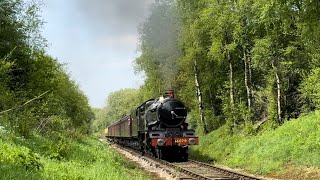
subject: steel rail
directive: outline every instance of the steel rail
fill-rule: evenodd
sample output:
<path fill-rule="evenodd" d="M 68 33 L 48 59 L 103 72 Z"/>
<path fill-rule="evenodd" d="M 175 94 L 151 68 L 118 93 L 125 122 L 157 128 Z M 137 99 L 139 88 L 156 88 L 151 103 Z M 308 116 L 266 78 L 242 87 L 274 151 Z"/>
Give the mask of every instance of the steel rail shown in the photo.
<path fill-rule="evenodd" d="M 244 173 L 237 172 L 233 170 L 228 169 L 220 167 L 210 164 L 194 160 L 188 160 L 193 163 L 198 164 L 201 166 L 204 166 L 214 170 L 215 171 L 220 172 L 227 175 L 232 177 L 235 178 L 242 180 L 263 180 L 263 179 L 252 175 L 242 174 Z"/>
<path fill-rule="evenodd" d="M 149 158 L 151 158 L 150 159 L 159 163 L 177 170 L 178 171 L 186 174 L 193 178 L 203 180 L 222 179 L 235 180 L 233 179 L 246 180 L 264 180 L 261 178 L 250 175 L 248 175 L 231 170 L 209 164 L 203 162 L 192 160 L 190 160 L 186 162 L 170 162 L 156 158 L 150 155 L 146 154 L 144 155 Z M 123 150 L 125 150 L 137 156 L 141 156 L 141 152 L 131 148 L 122 146 L 121 145 L 112 143 L 113 144 L 117 147 Z M 200 173 L 196 171 L 202 168 L 208 168 L 204 171 L 207 173 Z M 194 166 L 197 165 L 197 167 Z"/>

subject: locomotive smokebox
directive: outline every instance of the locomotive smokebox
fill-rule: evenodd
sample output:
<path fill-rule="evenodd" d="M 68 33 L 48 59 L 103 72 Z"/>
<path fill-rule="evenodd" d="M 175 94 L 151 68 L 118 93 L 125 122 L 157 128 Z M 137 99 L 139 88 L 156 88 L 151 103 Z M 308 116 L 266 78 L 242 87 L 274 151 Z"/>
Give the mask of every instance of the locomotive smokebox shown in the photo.
<path fill-rule="evenodd" d="M 151 126 L 159 123 L 164 126 L 167 127 L 177 127 L 181 125 L 186 119 L 187 113 L 187 111 L 184 104 L 180 101 L 176 99 L 170 98 L 169 97 L 159 101 L 157 101 L 150 105 L 146 112 L 146 118 L 148 126 Z"/>

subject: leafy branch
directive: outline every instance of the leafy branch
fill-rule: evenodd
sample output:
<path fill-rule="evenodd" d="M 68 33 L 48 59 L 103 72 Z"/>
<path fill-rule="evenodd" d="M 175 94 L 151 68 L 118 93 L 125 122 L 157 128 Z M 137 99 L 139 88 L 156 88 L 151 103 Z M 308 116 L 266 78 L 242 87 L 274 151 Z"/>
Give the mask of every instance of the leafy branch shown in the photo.
<path fill-rule="evenodd" d="M 1 111 L 0 114 L 3 114 L 14 110 L 19 109 L 33 101 L 38 99 L 40 98 L 49 92 L 49 90 L 41 94 L 40 95 L 33 98 L 18 106 L 8 109 L 4 111 Z"/>

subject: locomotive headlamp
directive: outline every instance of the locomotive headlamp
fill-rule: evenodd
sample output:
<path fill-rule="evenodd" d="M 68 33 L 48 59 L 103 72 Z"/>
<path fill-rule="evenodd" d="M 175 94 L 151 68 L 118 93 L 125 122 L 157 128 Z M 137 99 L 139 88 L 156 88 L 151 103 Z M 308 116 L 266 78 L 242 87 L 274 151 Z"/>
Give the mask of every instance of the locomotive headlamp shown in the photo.
<path fill-rule="evenodd" d="M 157 142 L 158 146 L 163 146 L 165 143 L 166 142 L 162 139 L 158 139 Z"/>
<path fill-rule="evenodd" d="M 195 143 L 195 139 L 193 138 L 189 138 L 189 143 L 190 145 L 194 145 Z"/>
<path fill-rule="evenodd" d="M 167 90 L 165 93 L 166 97 L 174 98 L 174 90 Z"/>

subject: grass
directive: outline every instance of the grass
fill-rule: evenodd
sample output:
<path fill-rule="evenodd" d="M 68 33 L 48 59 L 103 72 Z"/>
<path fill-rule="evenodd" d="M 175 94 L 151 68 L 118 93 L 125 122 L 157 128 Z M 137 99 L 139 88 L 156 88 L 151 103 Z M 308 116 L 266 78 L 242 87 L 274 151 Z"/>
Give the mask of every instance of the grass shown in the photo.
<path fill-rule="evenodd" d="M 257 135 L 248 135 L 243 132 L 239 132 L 233 135 L 227 134 L 227 128 L 223 127 L 203 137 L 200 137 L 200 145 L 196 147 L 192 148 L 192 157 L 200 159 L 210 159 L 218 163 L 234 167 L 240 167 L 256 173 L 264 174 L 274 172 L 279 172 L 284 170 L 288 165 L 320 168 L 320 135 L 320 110 L 307 115 L 285 122 L 282 126 L 277 128 L 274 130 L 267 130 Z"/>
<path fill-rule="evenodd" d="M 75 140 L 68 138 L 59 137 L 51 138 L 53 137 L 47 138 L 39 136 L 35 136 L 29 139 L 19 138 L 15 137 L 13 134 L 0 132 L 0 179 L 72 179 L 80 180 L 85 179 L 108 179 L 113 180 L 120 179 L 124 180 L 139 179 L 149 179 L 148 175 L 135 167 L 125 160 L 116 152 L 106 145 L 94 138 L 85 137 Z"/>

